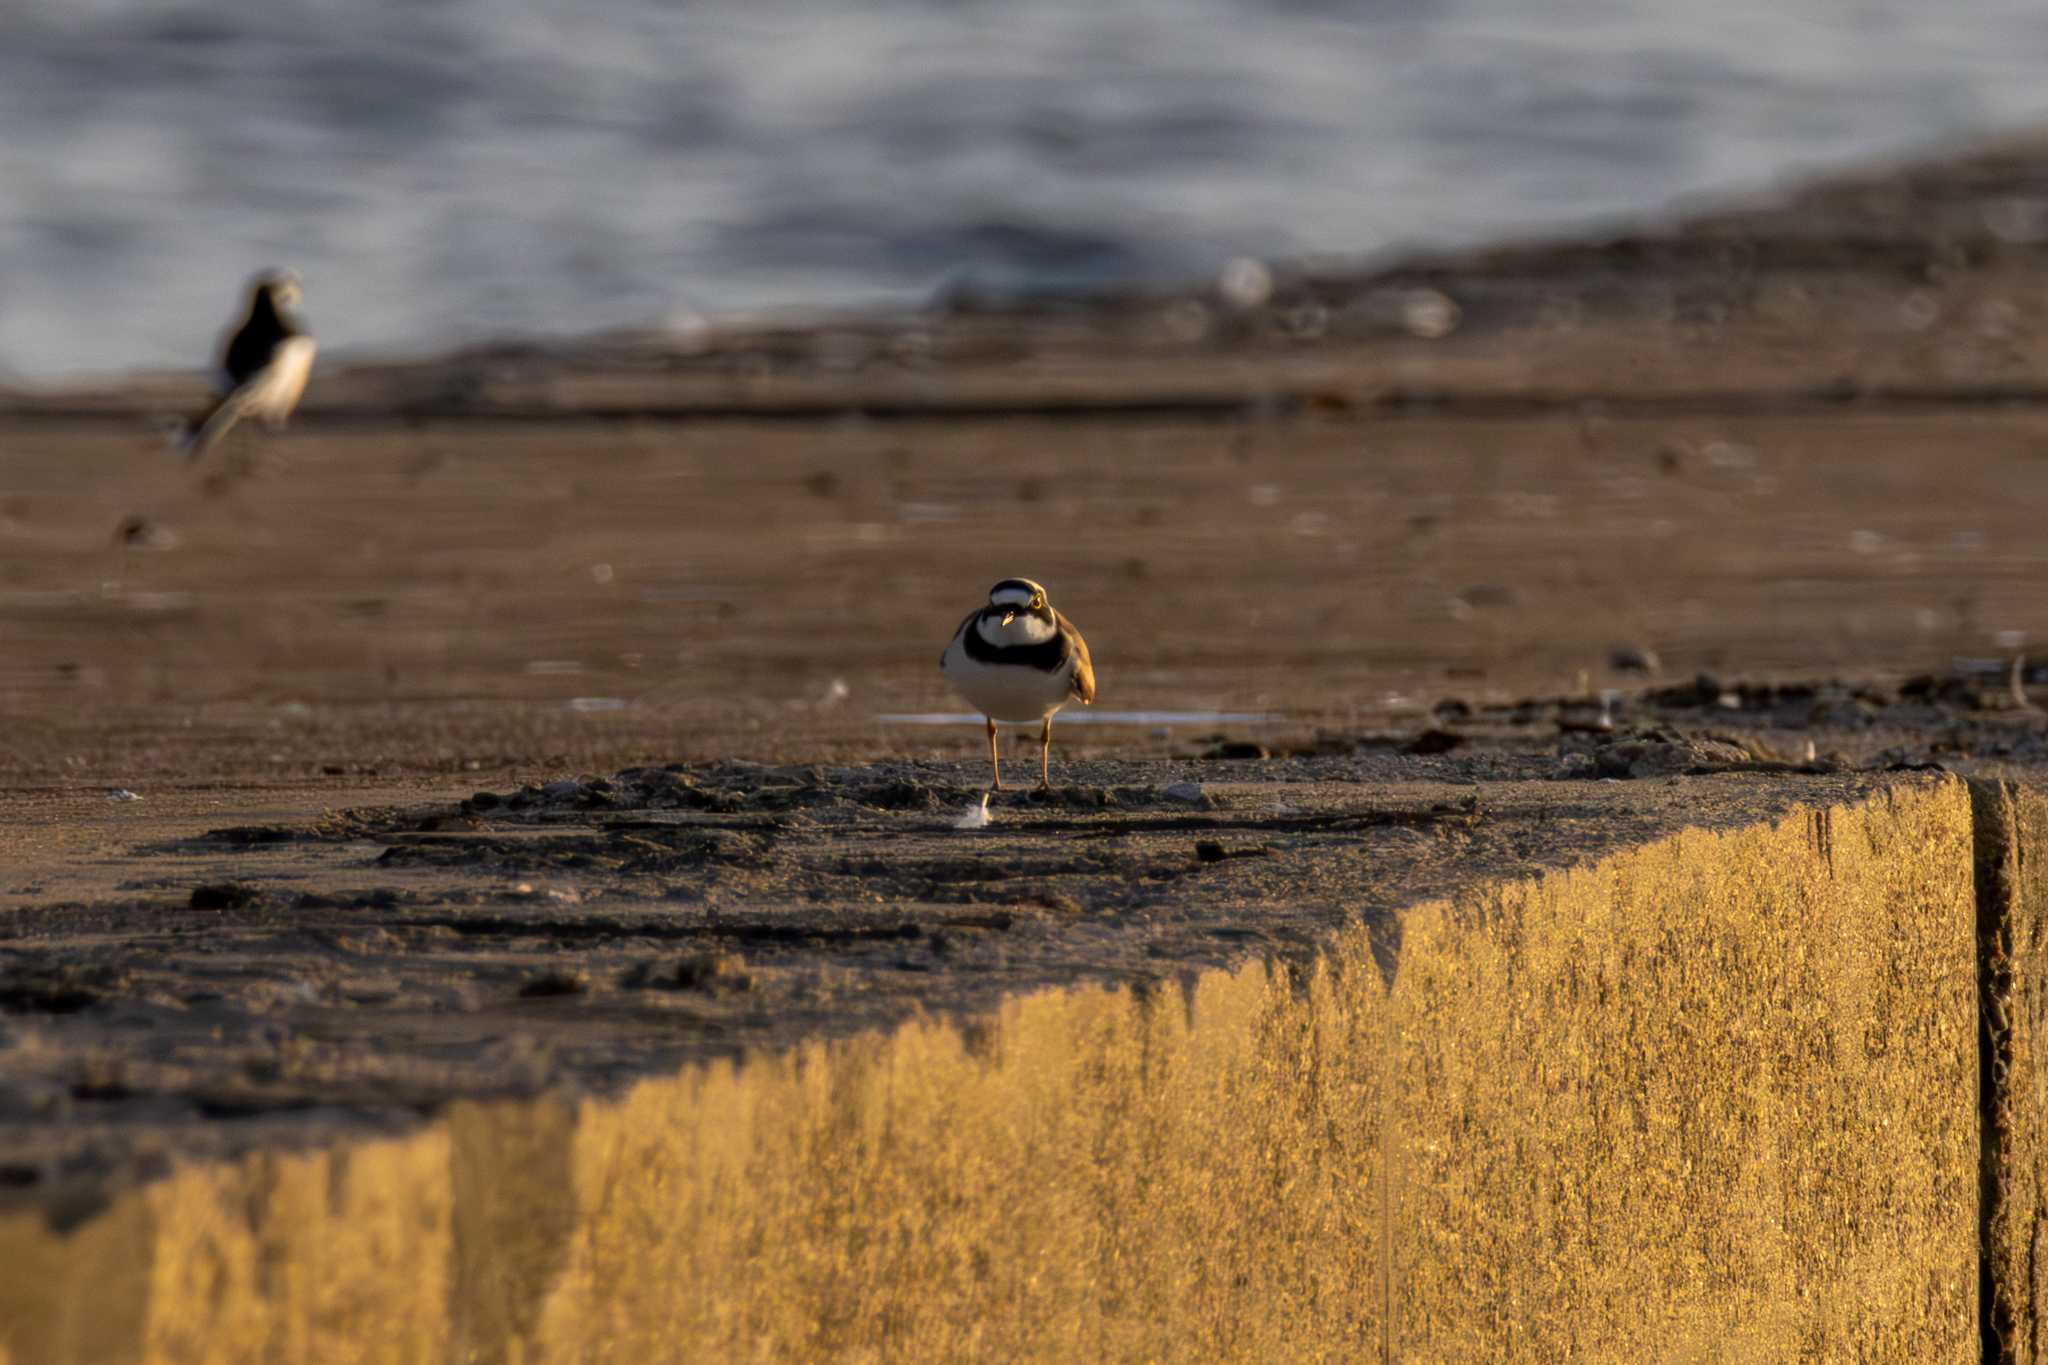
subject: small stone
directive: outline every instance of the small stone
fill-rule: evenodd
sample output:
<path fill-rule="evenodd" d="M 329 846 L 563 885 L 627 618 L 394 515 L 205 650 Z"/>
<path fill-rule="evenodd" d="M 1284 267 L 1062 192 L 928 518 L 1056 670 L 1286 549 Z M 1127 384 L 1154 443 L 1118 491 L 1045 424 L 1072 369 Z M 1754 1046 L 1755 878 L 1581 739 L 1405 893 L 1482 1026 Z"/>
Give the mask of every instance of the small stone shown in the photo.
<path fill-rule="evenodd" d="M 1259 259 L 1239 256 L 1226 263 L 1218 277 L 1217 292 L 1224 303 L 1233 309 L 1248 310 L 1264 307 L 1270 300 L 1273 290 L 1273 279 L 1269 268 Z"/>
<path fill-rule="evenodd" d="M 1519 596 L 1513 587 L 1501 584 L 1481 583 L 1468 586 L 1456 595 L 1455 601 L 1468 608 L 1501 608 L 1515 605 Z"/>
<path fill-rule="evenodd" d="M 549 970 L 536 974 L 522 983 L 518 994 L 523 998 L 547 998 L 583 993 L 587 988 L 587 982 L 580 972 L 565 970 Z"/>
<path fill-rule="evenodd" d="M 938 796 L 932 789 L 913 779 L 897 778 L 859 792 L 856 798 L 864 804 L 873 807 L 896 810 L 936 810 L 939 804 Z"/>
<path fill-rule="evenodd" d="M 708 951 L 684 956 L 666 968 L 648 963 L 639 964 L 627 972 L 621 983 L 629 987 L 716 992 L 720 990 L 743 991 L 752 989 L 754 978 L 743 957 L 737 953 Z"/>
<path fill-rule="evenodd" d="M 1189 804 L 1205 809 L 1213 807 L 1213 802 L 1202 784 L 1195 782 L 1180 782 L 1167 787 L 1162 794 L 1166 799 Z"/>
<path fill-rule="evenodd" d="M 1608 665 L 1611 670 L 1622 672 L 1633 672 L 1647 674 L 1662 673 L 1661 661 L 1655 650 L 1646 647 L 1630 646 L 1619 646 L 1609 652 Z"/>
<path fill-rule="evenodd" d="M 1450 752 L 1464 746 L 1468 741 L 1466 736 L 1440 728 L 1431 728 L 1424 731 L 1406 746 L 1406 752 L 1413 755 L 1424 756 L 1437 755 Z"/>
<path fill-rule="evenodd" d="M 154 551 L 166 551 L 176 549 L 180 542 L 176 533 L 139 515 L 132 515 L 123 520 L 116 532 L 116 538 L 119 543 L 131 549 Z"/>
<path fill-rule="evenodd" d="M 1428 289 L 1415 289 L 1407 292 L 1400 304 L 1403 326 L 1412 335 L 1426 339 L 1439 339 L 1448 335 L 1456 329 L 1461 319 L 1461 310 L 1454 300 L 1439 291 Z"/>
<path fill-rule="evenodd" d="M 1270 758 L 1270 751 L 1263 745 L 1248 741 L 1223 740 L 1216 743 L 1203 753 L 1202 758 L 1213 760 L 1256 760 Z"/>
<path fill-rule="evenodd" d="M 194 888 L 190 898 L 190 907 L 195 910 L 229 910 L 245 908 L 257 902 L 260 893 L 254 888 L 243 884 L 228 882 L 201 885 Z"/>

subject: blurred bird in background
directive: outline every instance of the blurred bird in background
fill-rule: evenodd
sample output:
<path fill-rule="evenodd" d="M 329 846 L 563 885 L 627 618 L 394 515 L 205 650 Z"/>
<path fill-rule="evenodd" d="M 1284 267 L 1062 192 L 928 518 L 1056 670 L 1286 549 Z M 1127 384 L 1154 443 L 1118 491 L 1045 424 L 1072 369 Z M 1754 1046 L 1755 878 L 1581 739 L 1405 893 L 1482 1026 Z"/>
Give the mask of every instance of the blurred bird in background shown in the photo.
<path fill-rule="evenodd" d="M 246 415 L 258 418 L 274 431 L 281 428 L 295 409 L 305 389 L 318 345 L 297 316 L 303 288 L 297 274 L 286 269 L 261 272 L 249 284 L 245 314 L 225 346 L 216 383 L 217 401 L 204 412 L 180 425 L 174 445 L 194 461 L 200 458 Z"/>

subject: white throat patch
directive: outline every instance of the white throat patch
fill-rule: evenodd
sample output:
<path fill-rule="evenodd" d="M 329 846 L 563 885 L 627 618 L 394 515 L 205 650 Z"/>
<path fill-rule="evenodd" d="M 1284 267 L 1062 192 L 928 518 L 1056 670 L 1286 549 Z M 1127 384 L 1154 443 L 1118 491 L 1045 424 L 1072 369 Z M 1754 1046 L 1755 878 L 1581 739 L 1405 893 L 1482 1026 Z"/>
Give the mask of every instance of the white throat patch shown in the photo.
<path fill-rule="evenodd" d="M 977 629 L 982 639 L 997 647 L 1011 647 L 1042 644 L 1057 635 L 1057 626 L 1030 614 L 1021 612 L 1006 625 L 1002 625 L 1000 616 L 983 616 L 977 623 Z"/>

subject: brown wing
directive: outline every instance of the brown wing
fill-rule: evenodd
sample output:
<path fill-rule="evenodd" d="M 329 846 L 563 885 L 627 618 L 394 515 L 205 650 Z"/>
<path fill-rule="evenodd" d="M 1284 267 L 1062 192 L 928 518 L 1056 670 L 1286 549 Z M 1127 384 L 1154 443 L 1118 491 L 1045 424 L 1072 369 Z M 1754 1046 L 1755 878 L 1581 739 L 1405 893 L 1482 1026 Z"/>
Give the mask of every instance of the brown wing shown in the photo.
<path fill-rule="evenodd" d="M 1096 682 L 1088 646 L 1075 626 L 1062 615 L 1058 615 L 1058 629 L 1076 658 L 1072 681 L 1072 693 L 1085 704 L 1092 704 L 1096 695 Z"/>

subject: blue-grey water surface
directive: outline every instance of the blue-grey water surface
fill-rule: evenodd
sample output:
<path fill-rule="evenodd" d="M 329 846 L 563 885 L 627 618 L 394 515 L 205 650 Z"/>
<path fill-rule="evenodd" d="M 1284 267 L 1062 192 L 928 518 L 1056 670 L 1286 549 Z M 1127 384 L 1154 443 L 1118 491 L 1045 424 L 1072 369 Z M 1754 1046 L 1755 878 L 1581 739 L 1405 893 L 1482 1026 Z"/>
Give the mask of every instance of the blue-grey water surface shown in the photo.
<path fill-rule="evenodd" d="M 1022 289 L 1201 278 L 1237 254 L 1297 256 L 1455 243 L 1648 211 L 1684 194 L 1746 187 L 1842 160 L 1910 150 L 2048 115 L 2048 10 L 2037 1 L 1765 0 L 854 0 L 824 5 L 565 0 L 286 0 L 270 3 L 17 0 L 0 8 L 0 377 L 202 364 L 251 269 L 284 262 L 307 276 L 309 315 L 330 351 L 424 353 L 456 341 L 660 323 L 703 313 L 918 300 L 951 280 Z"/>

